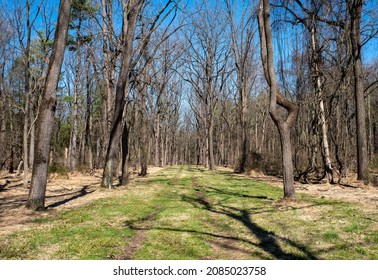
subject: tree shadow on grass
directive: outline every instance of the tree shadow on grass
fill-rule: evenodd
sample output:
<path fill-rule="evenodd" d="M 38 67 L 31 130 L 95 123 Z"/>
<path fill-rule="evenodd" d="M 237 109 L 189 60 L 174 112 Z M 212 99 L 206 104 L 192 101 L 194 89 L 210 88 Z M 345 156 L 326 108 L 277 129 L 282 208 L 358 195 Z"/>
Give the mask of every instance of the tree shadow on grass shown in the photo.
<path fill-rule="evenodd" d="M 85 186 L 83 186 L 81 190 L 77 191 L 72 193 L 59 195 L 53 196 L 48 196 L 45 198 L 50 198 L 62 196 L 72 195 L 72 196 L 59 201 L 53 203 L 47 206 L 46 208 L 52 208 L 57 207 L 64 204 L 89 194 L 94 192 L 95 190 L 96 189 L 90 190 L 87 189 L 91 186 L 87 185 Z"/>
<path fill-rule="evenodd" d="M 209 202 L 205 194 L 197 192 L 197 197 L 193 198 L 187 196 L 183 197 L 183 200 L 190 203 L 196 208 L 205 209 L 215 214 L 226 216 L 235 220 L 241 223 L 250 231 L 251 235 L 257 238 L 259 242 L 258 243 L 254 243 L 248 240 L 237 238 L 239 237 L 226 237 L 229 239 L 237 240 L 245 242 L 255 246 L 272 255 L 276 259 L 307 259 L 314 260 L 318 258 L 304 246 L 285 237 L 280 236 L 271 231 L 265 229 L 252 220 L 251 215 L 248 210 L 227 206 L 221 204 L 213 205 Z M 279 241 L 291 246 L 302 254 L 289 253 L 285 252 L 280 246 Z M 258 199 L 266 199 L 265 197 L 257 198 Z M 209 234 L 208 235 L 216 236 L 217 235 Z M 224 236 L 218 236 L 224 238 Z"/>
<path fill-rule="evenodd" d="M 213 187 L 206 187 L 198 186 L 199 188 L 194 189 L 200 191 L 203 189 L 201 188 L 207 188 L 205 189 L 209 192 L 213 192 L 217 194 L 234 196 L 244 198 L 265 199 L 266 200 L 273 200 L 273 198 L 269 198 L 268 196 L 258 195 L 250 195 L 242 193 L 237 192 L 229 191 L 224 190 Z"/>
<path fill-rule="evenodd" d="M 196 172 L 205 173 L 203 172 L 207 171 L 204 167 L 200 166 L 191 166 L 187 168 L 187 171 L 192 172 Z"/>
<path fill-rule="evenodd" d="M 164 231 L 184 233 L 189 233 L 207 236 L 211 237 L 218 238 L 231 242 L 242 242 L 249 245 L 260 248 L 265 252 L 271 254 L 275 259 L 288 260 L 316 260 L 317 258 L 309 251 L 305 247 L 290 240 L 289 239 L 278 236 L 271 232 L 269 232 L 249 220 L 243 221 L 243 224 L 247 224 L 247 226 L 250 230 L 252 234 L 258 238 L 260 242 L 253 242 L 245 238 L 238 237 L 224 234 L 225 235 L 214 233 L 191 229 L 185 229 L 165 227 L 161 227 L 151 226 L 149 227 L 141 226 L 132 222 L 125 223 L 126 226 L 132 230 L 141 231 L 157 230 Z M 277 242 L 277 240 L 281 240 L 300 250 L 305 256 L 291 253 L 287 253 L 283 251 Z M 234 247 L 232 245 L 228 247 L 234 250 L 249 252 L 246 250 Z M 238 217 L 237 220 L 243 219 L 243 217 Z"/>
<path fill-rule="evenodd" d="M 52 208 L 57 207 L 66 203 L 89 194 L 95 191 L 95 189 L 89 190 L 90 186 L 91 185 L 85 185 L 87 186 L 83 186 L 80 190 L 73 192 L 68 193 L 64 193 L 57 195 L 52 195 L 46 196 L 46 200 L 48 198 L 52 198 L 67 197 L 63 199 L 50 204 L 45 208 Z M 8 210 L 15 209 L 20 207 L 25 206 L 28 198 L 28 194 L 24 194 L 20 195 L 16 195 L 7 197 L 0 200 L 0 212 L 1 212 Z"/>
<path fill-rule="evenodd" d="M 0 184 L 0 192 L 4 192 L 9 191 L 12 189 L 23 187 L 23 183 L 22 183 L 11 185 L 11 183 L 16 182 L 21 180 L 13 181 L 14 182 L 7 180 L 6 180 L 4 184 Z"/>
<path fill-rule="evenodd" d="M 207 198 L 205 194 L 196 191 L 196 196 L 183 196 L 182 200 L 191 204 L 198 209 L 203 209 L 217 215 L 223 215 L 239 222 L 248 229 L 252 236 L 256 238 L 257 242 L 228 233 L 223 234 L 203 231 L 187 228 L 189 229 L 166 227 L 154 226 L 153 220 L 148 226 L 144 224 L 144 218 L 125 222 L 125 226 L 130 229 L 137 231 L 144 231 L 155 230 L 175 232 L 188 233 L 202 235 L 225 240 L 227 245 L 234 250 L 245 250 L 232 245 L 233 242 L 241 242 L 251 246 L 259 248 L 264 252 L 270 254 L 274 259 L 291 260 L 316 260 L 317 258 L 314 254 L 303 245 L 288 238 L 280 236 L 273 232 L 265 229 L 252 220 L 252 216 L 248 210 L 223 205 L 218 203 L 213 205 Z M 295 249 L 298 253 L 286 252 L 279 243 L 282 243 Z M 259 211 L 258 213 L 262 213 L 265 211 Z M 270 212 L 269 208 L 266 212 Z"/>

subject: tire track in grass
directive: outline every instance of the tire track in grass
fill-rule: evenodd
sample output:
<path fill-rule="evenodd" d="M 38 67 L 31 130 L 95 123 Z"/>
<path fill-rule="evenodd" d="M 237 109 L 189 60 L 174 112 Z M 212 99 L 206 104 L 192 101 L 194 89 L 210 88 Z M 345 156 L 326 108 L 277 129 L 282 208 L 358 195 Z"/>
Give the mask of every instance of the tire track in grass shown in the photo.
<path fill-rule="evenodd" d="M 148 231 L 152 228 L 158 214 L 162 208 L 161 204 L 154 207 L 154 210 L 144 217 L 138 220 L 134 221 L 127 222 L 126 226 L 131 229 L 136 231 L 136 234 L 130 239 L 128 247 L 124 251 L 121 255 L 115 257 L 115 259 L 126 260 L 130 260 L 134 259 L 135 254 L 144 243 L 147 239 L 147 235 Z"/>

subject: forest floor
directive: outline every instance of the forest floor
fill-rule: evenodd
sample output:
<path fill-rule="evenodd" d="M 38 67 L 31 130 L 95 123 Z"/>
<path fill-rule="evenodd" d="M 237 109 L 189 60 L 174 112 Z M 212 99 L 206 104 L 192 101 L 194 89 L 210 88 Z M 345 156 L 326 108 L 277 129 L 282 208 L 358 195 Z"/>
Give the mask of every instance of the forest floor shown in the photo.
<path fill-rule="evenodd" d="M 305 183 L 295 182 L 295 188 L 297 192 L 303 193 L 319 197 L 321 197 L 359 204 L 367 210 L 378 212 L 378 187 L 371 184 L 366 185 L 362 182 L 358 181 L 354 178 L 345 178 L 341 184 L 329 184 L 325 179 L 320 182 L 312 183 Z M 274 186 L 282 188 L 283 184 L 281 178 L 266 175 L 252 171 L 247 177 L 257 181 L 269 183 Z M 247 175 L 239 175 L 243 177 Z"/>
<path fill-rule="evenodd" d="M 25 209 L 28 192 L 23 186 L 21 177 L 7 174 L 0 175 L 0 258 L 43 259 L 220 259 L 341 259 L 378 259 L 378 188 L 364 185 L 352 180 L 342 185 L 296 183 L 297 201 L 282 201 L 282 180 L 253 172 L 250 176 L 233 174 L 230 169 L 220 168 L 214 173 L 196 166 L 178 166 L 164 168 L 150 168 L 147 178 L 141 178 L 134 174 L 129 185 L 109 190 L 100 188 L 101 172 L 49 176 L 46 198 L 47 212 L 35 212 Z M 75 253 L 75 247 L 82 249 Z"/>

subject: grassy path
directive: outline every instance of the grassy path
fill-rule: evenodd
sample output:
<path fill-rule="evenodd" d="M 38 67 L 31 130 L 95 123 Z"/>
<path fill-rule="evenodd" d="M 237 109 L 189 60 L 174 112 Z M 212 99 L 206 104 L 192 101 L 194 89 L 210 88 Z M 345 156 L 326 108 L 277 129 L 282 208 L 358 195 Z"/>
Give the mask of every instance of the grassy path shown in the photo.
<path fill-rule="evenodd" d="M 18 231 L 0 240 L 0 259 L 213 259 L 378 259 L 378 247 L 377 214 L 365 212 L 352 204 L 298 195 L 298 202 L 286 204 L 279 201 L 282 191 L 267 184 L 233 176 L 227 171 L 210 172 L 194 166 L 178 166 L 166 168 L 154 175 L 133 181 L 125 190 L 117 191 L 114 197 L 97 200 L 81 208 L 60 213 L 54 217 L 38 220 L 28 230 Z"/>

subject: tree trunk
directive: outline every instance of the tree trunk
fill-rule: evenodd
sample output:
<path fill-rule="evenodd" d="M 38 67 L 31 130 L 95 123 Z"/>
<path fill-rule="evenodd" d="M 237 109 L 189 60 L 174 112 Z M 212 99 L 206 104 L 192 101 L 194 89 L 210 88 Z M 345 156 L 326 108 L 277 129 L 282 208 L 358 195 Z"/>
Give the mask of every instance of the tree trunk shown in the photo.
<path fill-rule="evenodd" d="M 166 147 L 167 131 L 165 127 L 165 134 L 164 132 L 161 138 L 161 166 L 165 166 L 166 164 Z"/>
<path fill-rule="evenodd" d="M 6 99 L 5 94 L 3 91 L 4 86 L 3 83 L 5 75 L 5 61 L 0 67 L 0 75 L 0 127 L 0 170 L 2 169 L 6 162 L 7 157 L 6 148 Z"/>
<path fill-rule="evenodd" d="M 222 166 L 226 166 L 225 153 L 225 133 L 224 124 L 222 121 L 221 126 L 220 144 L 220 158 L 221 164 Z"/>
<path fill-rule="evenodd" d="M 316 25 L 314 15 L 312 19 L 311 34 L 312 62 L 312 71 L 313 81 L 314 87 L 317 93 L 317 97 L 319 102 L 320 116 L 320 121 L 322 132 L 322 141 L 324 168 L 327 175 L 328 182 L 332 184 L 334 183 L 333 174 L 333 168 L 331 162 L 330 156 L 330 152 L 328 140 L 328 126 L 326 121 L 324 103 L 323 98 L 323 84 L 320 73 L 320 52 L 318 44 Z"/>
<path fill-rule="evenodd" d="M 70 165 L 70 169 L 71 171 L 75 171 L 77 170 L 78 158 L 77 146 L 78 140 L 78 95 L 80 78 L 79 75 L 79 71 L 81 66 L 80 47 L 81 47 L 79 43 L 78 43 L 77 44 L 77 64 L 75 68 L 75 76 L 74 85 L 73 100 L 71 120 L 72 122 L 72 129 L 71 148 Z M 79 42 L 79 38 L 78 37 L 78 42 Z"/>
<path fill-rule="evenodd" d="M 32 94 L 30 100 L 30 119 L 31 123 L 30 128 L 30 138 L 29 143 L 30 141 L 29 148 L 29 166 L 31 169 L 34 161 L 35 143 L 35 111 L 34 113 L 36 100 L 34 94 Z"/>
<path fill-rule="evenodd" d="M 56 89 L 58 82 L 66 44 L 68 27 L 70 16 L 71 0 L 64 0 L 60 4 L 57 27 L 56 27 L 54 44 L 52 54 L 47 72 L 46 80 L 39 111 L 39 117 L 37 123 L 37 137 L 36 142 L 35 157 L 33 166 L 31 186 L 26 206 L 30 209 L 35 210 L 45 210 L 45 197 L 50 149 L 53 130 L 54 116 L 57 104 Z"/>
<path fill-rule="evenodd" d="M 279 131 L 281 142 L 282 155 L 283 169 L 283 176 L 284 194 L 284 198 L 294 198 L 295 196 L 294 182 L 293 169 L 292 153 L 291 140 L 290 134 L 291 126 L 284 124 L 281 125 L 277 125 Z"/>
<path fill-rule="evenodd" d="M 104 60 L 103 58 L 104 65 L 103 69 L 104 69 L 105 82 L 106 92 L 105 97 L 104 120 L 105 125 L 104 126 L 105 131 L 104 136 L 104 141 L 103 146 L 107 147 L 112 127 L 112 123 L 114 111 L 114 97 L 115 63 L 115 55 L 112 50 L 115 49 L 111 47 L 112 43 L 111 38 L 110 31 L 113 24 L 112 8 L 112 1 L 101 0 L 103 21 L 102 31 L 103 33 L 103 50 Z M 106 147 L 104 153 L 106 153 Z"/>
<path fill-rule="evenodd" d="M 130 0 L 125 8 L 123 4 L 124 21 L 123 28 L 124 39 L 122 50 L 121 63 L 121 67 L 116 88 L 115 106 L 111 132 L 110 135 L 102 181 L 102 187 L 112 188 L 113 178 L 117 169 L 118 156 L 119 152 L 122 133 L 123 130 L 122 119 L 124 112 L 126 101 L 127 88 L 129 80 L 129 68 L 132 56 L 134 33 L 136 26 L 136 22 L 144 1 L 145 0 Z"/>
<path fill-rule="evenodd" d="M 361 36 L 361 17 L 363 4 L 364 0 L 348 0 L 347 3 L 350 16 L 350 39 L 352 51 L 353 70 L 354 78 L 354 91 L 356 106 L 357 149 L 357 179 L 362 180 L 366 183 L 368 183 L 368 156 L 367 137 L 366 118 L 364 94 L 364 82 L 361 49 L 362 45 Z"/>
<path fill-rule="evenodd" d="M 248 143 L 246 114 L 247 104 L 246 105 L 247 100 L 246 91 L 245 93 L 244 86 L 245 86 L 242 81 L 239 82 L 239 132 L 240 130 L 239 135 L 241 136 L 240 143 L 240 147 L 239 151 L 240 151 L 238 167 L 236 171 L 239 173 L 243 173 L 246 171 L 246 167 L 248 154 Z"/>
<path fill-rule="evenodd" d="M 140 100 L 139 109 L 139 124 L 140 132 L 139 141 L 140 153 L 141 157 L 140 158 L 140 162 L 141 170 L 139 174 L 141 176 L 146 176 L 148 167 L 149 155 L 149 140 L 148 125 L 147 106 L 146 102 L 147 98 L 147 86 L 146 82 L 148 79 L 148 75 L 151 59 L 149 61 L 147 47 L 143 54 L 146 60 L 143 70 L 144 71 L 137 76 L 141 75 L 143 82 L 139 83 L 137 87 Z"/>
<path fill-rule="evenodd" d="M 204 139 L 203 147 L 203 164 L 205 168 L 209 168 L 209 141 L 210 143 L 208 129 L 207 127 L 205 134 L 206 135 Z"/>
<path fill-rule="evenodd" d="M 127 126 L 125 123 L 124 128 L 122 135 L 122 172 L 120 180 L 120 185 L 122 185 L 122 186 L 127 184 L 129 178 L 128 165 L 128 161 L 129 133 Z"/>
<path fill-rule="evenodd" d="M 148 129 L 147 125 L 148 125 L 146 113 L 146 107 L 145 94 L 147 94 L 146 89 L 146 85 L 143 85 L 139 92 L 141 96 L 140 97 L 141 101 L 140 108 L 139 120 L 140 126 L 139 124 L 140 132 L 139 140 L 140 156 L 140 164 L 141 170 L 139 174 L 141 176 L 145 176 L 147 175 L 148 163 L 149 151 L 148 153 L 149 147 L 149 140 Z"/>
<path fill-rule="evenodd" d="M 23 184 L 24 188 L 28 188 L 29 164 L 29 150 L 28 135 L 30 116 L 30 57 L 30 52 L 31 34 L 30 11 L 30 5 L 29 1 L 26 1 L 26 16 L 27 24 L 26 22 L 27 32 L 27 41 L 25 51 L 25 87 L 24 85 L 25 93 L 24 117 L 23 138 L 23 165 L 24 169 L 23 180 Z"/>
<path fill-rule="evenodd" d="M 29 160 L 29 146 L 28 139 L 29 119 L 29 107 L 30 101 L 29 103 L 30 98 L 29 93 L 29 86 L 25 86 L 25 96 L 24 117 L 23 138 L 23 184 L 24 188 L 28 188 L 28 184 L 29 164 L 28 166 Z M 26 76 L 28 76 L 27 73 Z"/>
<path fill-rule="evenodd" d="M 6 152 L 6 120 L 5 115 L 6 117 L 5 110 L 5 96 L 1 88 L 2 87 L 0 84 L 0 159 L 1 157 L 0 163 L 2 164 L 5 163 L 6 157 L 7 159 Z M 0 167 L 0 169 L 4 166 L 2 165 Z"/>
<path fill-rule="evenodd" d="M 91 132 L 92 130 L 92 118 L 91 114 L 92 100 L 92 96 L 90 84 L 90 79 L 89 72 L 90 64 L 89 60 L 87 60 L 86 71 L 86 91 L 87 95 L 86 102 L 85 126 L 85 134 L 83 144 L 84 142 L 84 158 L 83 162 L 87 164 L 88 168 L 92 169 L 93 167 L 93 163 L 92 142 Z"/>
<path fill-rule="evenodd" d="M 211 120 L 208 126 L 208 165 L 209 170 L 215 170 L 215 164 L 214 151 L 214 147 L 213 128 L 213 121 Z"/>
<path fill-rule="evenodd" d="M 160 132 L 160 115 L 161 114 L 157 113 L 155 124 L 155 144 L 154 162 L 154 165 L 157 166 L 161 166 L 161 164 L 159 152 L 159 148 Z"/>
<path fill-rule="evenodd" d="M 14 173 L 14 149 L 12 144 L 11 148 L 9 162 L 9 166 L 8 170 L 10 171 L 8 171 L 10 174 Z"/>

